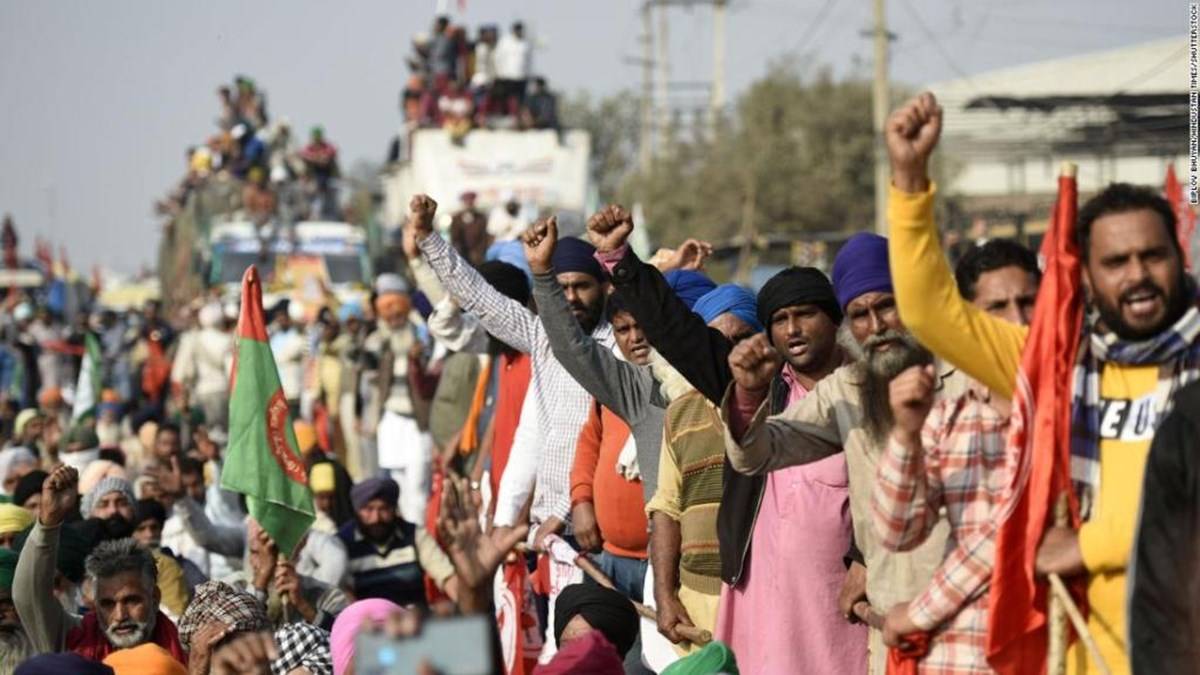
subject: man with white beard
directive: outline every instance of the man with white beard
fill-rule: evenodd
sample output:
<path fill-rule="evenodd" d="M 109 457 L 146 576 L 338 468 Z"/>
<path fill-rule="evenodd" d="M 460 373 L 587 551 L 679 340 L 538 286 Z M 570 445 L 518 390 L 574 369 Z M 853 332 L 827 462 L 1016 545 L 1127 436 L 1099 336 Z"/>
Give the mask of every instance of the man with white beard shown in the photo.
<path fill-rule="evenodd" d="M 29 638 L 24 629 L 14 604 L 12 594 L 13 577 L 18 556 L 14 551 L 6 548 L 0 550 L 0 673 L 12 673 L 16 666 L 35 653 Z"/>
<path fill-rule="evenodd" d="M 66 611 L 54 596 L 53 587 L 61 526 L 68 515 L 76 510 L 78 497 L 78 474 L 72 467 L 60 466 L 45 480 L 38 519 L 30 533 L 17 563 L 14 579 L 13 603 L 36 652 L 73 651 L 91 660 L 100 661 L 114 651 L 152 642 L 167 650 L 181 663 L 186 662 L 175 625 L 159 608 L 161 597 L 157 584 L 157 573 L 154 556 L 130 538 L 102 542 L 89 555 L 85 563 L 87 578 L 93 589 L 94 610 L 81 617 Z"/>
<path fill-rule="evenodd" d="M 728 358 L 735 382 L 721 411 L 727 426 L 726 451 L 734 470 L 753 475 L 816 461 L 844 450 L 848 469 L 850 506 L 855 544 L 863 554 L 866 570 L 866 596 L 853 600 L 866 600 L 877 613 L 912 599 L 925 588 L 944 554 L 948 527 L 943 519 L 934 527 L 925 543 L 909 552 L 890 552 L 882 547 L 872 525 L 871 495 L 892 420 L 889 398 L 890 379 L 912 366 L 931 363 L 934 357 L 907 331 L 896 309 L 885 239 L 873 234 L 859 234 L 850 238 L 838 253 L 832 269 L 833 286 L 844 315 L 838 341 L 852 360 L 824 378 L 804 397 L 777 415 L 769 416 L 768 388 L 783 359 L 762 333 L 739 343 Z M 961 395 L 967 379 L 952 369 L 940 367 L 936 380 L 936 398 Z M 870 673 L 883 674 L 887 655 L 880 630 L 869 631 Z"/>

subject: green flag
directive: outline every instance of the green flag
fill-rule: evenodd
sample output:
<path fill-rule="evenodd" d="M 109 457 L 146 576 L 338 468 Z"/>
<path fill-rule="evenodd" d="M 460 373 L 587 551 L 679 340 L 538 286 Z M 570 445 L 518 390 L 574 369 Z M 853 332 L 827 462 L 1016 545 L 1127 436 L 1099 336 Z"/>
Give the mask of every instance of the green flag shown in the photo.
<path fill-rule="evenodd" d="M 261 282 L 255 267 L 251 265 L 243 275 L 241 309 L 237 332 L 237 344 L 231 384 L 228 449 L 221 475 L 221 487 L 246 495 L 249 513 L 273 539 L 283 555 L 291 555 L 313 521 L 312 495 L 307 482 L 307 474 L 292 427 L 292 422 L 268 340 L 261 296 Z"/>
<path fill-rule="evenodd" d="M 71 419 L 72 424 L 89 415 L 94 415 L 100 396 L 102 380 L 100 370 L 102 360 L 100 344 L 95 334 L 88 332 L 85 337 L 84 352 L 74 396 Z"/>

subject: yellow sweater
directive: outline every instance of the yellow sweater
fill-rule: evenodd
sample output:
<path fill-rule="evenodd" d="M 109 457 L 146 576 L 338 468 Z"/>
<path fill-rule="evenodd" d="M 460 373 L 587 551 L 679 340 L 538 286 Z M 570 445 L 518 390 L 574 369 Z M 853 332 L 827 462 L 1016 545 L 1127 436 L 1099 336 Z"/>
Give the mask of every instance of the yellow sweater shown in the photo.
<path fill-rule="evenodd" d="M 1156 366 L 1130 367 L 1107 365 L 1101 375 L 1101 481 L 1091 519 L 1079 531 L 1080 546 L 1090 577 L 1088 585 L 1089 627 L 1112 673 L 1128 673 L 1130 669 L 1124 637 L 1126 569 L 1133 542 L 1145 461 L 1156 420 L 1148 418 L 1157 379 Z M 888 214 L 890 226 L 889 254 L 897 306 L 907 328 L 932 352 L 1006 398 L 1011 397 L 1028 329 L 990 316 L 961 297 L 940 244 L 933 216 L 934 187 L 925 193 L 909 194 L 890 187 Z M 1071 656 L 1073 673 L 1098 672 L 1080 647 Z"/>

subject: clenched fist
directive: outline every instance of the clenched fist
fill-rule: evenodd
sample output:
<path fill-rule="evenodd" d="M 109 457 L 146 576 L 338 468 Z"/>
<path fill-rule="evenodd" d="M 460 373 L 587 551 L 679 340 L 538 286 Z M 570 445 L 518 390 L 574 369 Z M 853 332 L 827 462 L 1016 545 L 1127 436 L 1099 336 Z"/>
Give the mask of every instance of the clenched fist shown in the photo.
<path fill-rule="evenodd" d="M 893 184 L 899 189 L 911 193 L 928 190 L 928 162 L 940 136 L 942 124 L 942 109 L 932 93 L 926 92 L 904 104 L 890 115 L 885 126 L 885 139 L 891 163 Z"/>
<path fill-rule="evenodd" d="M 552 216 L 548 218 L 539 220 L 529 227 L 522 235 L 525 255 L 531 270 L 535 274 L 547 274 L 552 268 L 552 260 L 558 237 L 556 216 Z"/>
<path fill-rule="evenodd" d="M 433 223 L 437 208 L 437 203 L 426 194 L 417 194 L 411 198 L 409 208 L 408 227 L 412 228 L 413 238 L 418 243 L 428 236 L 433 233 Z"/>
<path fill-rule="evenodd" d="M 40 523 L 45 527 L 55 527 L 59 525 L 75 510 L 78 499 L 78 472 L 73 468 L 62 464 L 52 472 L 43 483 L 39 517 Z"/>
<path fill-rule="evenodd" d="M 590 217 L 587 224 L 587 232 L 589 240 L 596 248 L 598 252 L 605 253 L 617 250 L 623 246 L 635 227 L 630 212 L 618 205 L 608 205 Z"/>
<path fill-rule="evenodd" d="M 935 368 L 931 365 L 910 367 L 891 380 L 889 394 L 894 423 L 893 431 L 912 436 L 919 434 L 927 416 L 932 408 L 936 381 Z"/>
<path fill-rule="evenodd" d="M 770 343 L 765 334 L 759 333 L 738 343 L 730 354 L 728 360 L 735 382 L 744 390 L 757 392 L 766 391 L 782 364 L 783 358 Z"/>

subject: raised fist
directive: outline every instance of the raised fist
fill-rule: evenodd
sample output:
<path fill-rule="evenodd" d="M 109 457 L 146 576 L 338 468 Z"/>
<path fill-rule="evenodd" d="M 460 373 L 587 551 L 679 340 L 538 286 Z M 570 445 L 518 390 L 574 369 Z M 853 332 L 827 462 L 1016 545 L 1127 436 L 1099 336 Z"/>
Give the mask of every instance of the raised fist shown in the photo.
<path fill-rule="evenodd" d="M 538 220 L 525 231 L 522 236 L 525 255 L 531 270 L 535 274 L 544 274 L 550 271 L 552 267 L 552 260 L 558 237 L 556 216 L 550 216 L 549 218 Z"/>
<path fill-rule="evenodd" d="M 760 392 L 766 390 L 782 364 L 783 358 L 770 343 L 765 334 L 759 333 L 738 343 L 727 358 L 735 381 L 743 390 Z"/>
<path fill-rule="evenodd" d="M 910 367 L 891 380 L 889 391 L 890 402 L 894 423 L 893 430 L 911 436 L 919 433 L 933 405 L 936 373 L 932 365 Z"/>
<path fill-rule="evenodd" d="M 933 94 L 926 92 L 904 104 L 890 115 L 885 126 L 885 135 L 893 176 L 893 181 L 896 187 L 907 192 L 918 192 L 928 189 L 928 162 L 940 136 L 942 124 L 942 110 Z"/>
<path fill-rule="evenodd" d="M 59 525 L 77 508 L 78 494 L 78 472 L 73 468 L 62 464 L 52 472 L 43 483 L 39 517 L 41 524 L 45 527 L 55 527 Z"/>
<path fill-rule="evenodd" d="M 596 248 L 598 252 L 607 253 L 618 249 L 625 244 L 634 227 L 631 214 L 625 209 L 618 205 L 608 205 L 590 217 L 587 224 L 587 232 L 589 240 Z"/>
<path fill-rule="evenodd" d="M 433 223 L 437 208 L 437 203 L 431 198 L 424 194 L 417 194 L 410 199 L 408 226 L 412 229 L 415 241 L 420 242 L 433 232 Z"/>

